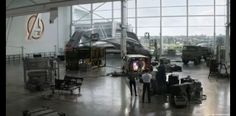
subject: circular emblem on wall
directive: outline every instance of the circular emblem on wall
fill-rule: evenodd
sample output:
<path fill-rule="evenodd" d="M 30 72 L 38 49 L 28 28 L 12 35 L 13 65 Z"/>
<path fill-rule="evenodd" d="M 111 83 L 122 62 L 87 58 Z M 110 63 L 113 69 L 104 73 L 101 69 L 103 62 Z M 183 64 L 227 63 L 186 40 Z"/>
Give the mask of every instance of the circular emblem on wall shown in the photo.
<path fill-rule="evenodd" d="M 30 16 L 27 22 L 27 38 L 28 40 L 33 39 L 37 40 L 38 39 L 41 37 L 44 31 L 44 25 L 43 20 L 38 16 L 40 15 L 37 14 Z"/>

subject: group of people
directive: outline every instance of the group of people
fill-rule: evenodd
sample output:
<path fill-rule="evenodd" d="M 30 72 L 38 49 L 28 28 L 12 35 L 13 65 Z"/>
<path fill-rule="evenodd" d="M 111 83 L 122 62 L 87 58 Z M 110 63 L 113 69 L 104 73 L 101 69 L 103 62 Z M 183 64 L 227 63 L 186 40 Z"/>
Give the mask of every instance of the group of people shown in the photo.
<path fill-rule="evenodd" d="M 153 78 L 151 73 L 152 71 L 152 69 L 147 69 L 143 71 L 141 75 L 138 74 L 134 72 L 131 72 L 128 77 L 129 79 L 130 88 L 131 96 L 133 96 L 133 93 L 132 86 L 134 89 L 135 96 L 137 96 L 136 85 L 136 78 L 139 78 L 143 84 L 142 103 L 143 101 L 144 103 L 145 95 L 145 94 L 147 90 L 148 103 L 152 102 L 151 101 L 150 92 L 150 87 L 151 79 Z M 161 91 L 163 92 L 165 85 L 166 77 L 166 73 L 164 63 L 161 59 L 160 64 L 159 68 L 158 66 L 158 71 L 156 75 L 156 79 L 159 85 Z"/>

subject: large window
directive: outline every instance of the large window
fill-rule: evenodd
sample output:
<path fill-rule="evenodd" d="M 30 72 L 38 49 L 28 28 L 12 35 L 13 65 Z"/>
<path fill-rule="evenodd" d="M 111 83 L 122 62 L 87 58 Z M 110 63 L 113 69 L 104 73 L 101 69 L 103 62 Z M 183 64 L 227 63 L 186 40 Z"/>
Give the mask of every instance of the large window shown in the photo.
<path fill-rule="evenodd" d="M 186 7 L 163 7 L 162 10 L 162 15 L 165 16 L 182 16 L 182 17 L 186 15 Z"/>
<path fill-rule="evenodd" d="M 137 0 L 137 6 L 138 8 L 147 7 L 156 7 L 160 6 L 160 0 Z"/>
<path fill-rule="evenodd" d="M 208 5 L 213 5 L 214 4 L 214 0 L 187 0 L 189 1 L 189 5 L 197 5 L 201 6 Z"/>
<path fill-rule="evenodd" d="M 173 0 L 175 1 L 171 0 L 162 0 L 162 6 L 181 6 L 186 5 L 186 0 Z"/>
<path fill-rule="evenodd" d="M 150 27 L 154 28 L 152 27 L 159 27 L 160 25 L 159 21 L 160 23 L 160 19 L 158 18 L 139 18 L 138 21 L 138 28 Z"/>
<path fill-rule="evenodd" d="M 163 20 L 162 23 L 163 27 L 167 28 L 168 27 L 178 27 L 176 26 L 181 27 L 186 27 L 186 17 L 163 17 L 162 20 Z"/>
<path fill-rule="evenodd" d="M 202 27 L 209 26 L 213 27 L 214 25 L 214 17 L 212 16 L 208 16 L 210 17 L 189 17 L 189 24 L 190 28 L 192 26 Z"/>
<path fill-rule="evenodd" d="M 209 15 L 213 16 L 214 14 L 214 6 L 199 6 L 195 7 L 189 7 L 189 14 L 192 15 L 205 15 L 205 16 Z"/>
<path fill-rule="evenodd" d="M 155 39 L 160 39 L 160 31 L 163 39 L 164 48 L 169 48 L 165 45 L 174 44 L 183 45 L 186 41 L 190 41 L 194 44 L 201 42 L 208 41 L 206 42 L 213 41 L 214 31 L 216 36 L 225 36 L 226 10 L 226 0 L 215 0 L 215 4 L 214 4 L 214 0 L 162 0 L 162 7 L 160 4 L 160 0 L 137 0 L 137 9 L 135 9 L 135 0 L 128 0 L 128 24 L 131 25 L 133 32 L 137 26 L 137 34 L 140 40 L 144 38 L 144 33 L 149 32 L 151 37 Z M 121 1 L 116 1 L 114 2 L 100 3 L 93 4 L 93 23 L 98 22 L 102 22 L 111 21 L 113 15 L 113 21 L 121 22 Z M 91 22 L 91 15 L 89 11 L 92 9 L 90 4 L 85 5 L 77 5 L 73 6 L 73 16 L 72 18 L 73 22 L 87 23 Z M 162 8 L 162 17 L 160 14 L 160 7 Z M 114 7 L 112 12 L 112 3 L 113 3 Z M 137 17 L 135 17 L 135 12 L 137 12 Z M 160 21 L 162 21 L 162 25 L 160 25 Z M 187 7 L 188 5 L 188 15 L 187 12 Z M 214 5 L 215 5 L 215 12 L 214 9 Z"/>

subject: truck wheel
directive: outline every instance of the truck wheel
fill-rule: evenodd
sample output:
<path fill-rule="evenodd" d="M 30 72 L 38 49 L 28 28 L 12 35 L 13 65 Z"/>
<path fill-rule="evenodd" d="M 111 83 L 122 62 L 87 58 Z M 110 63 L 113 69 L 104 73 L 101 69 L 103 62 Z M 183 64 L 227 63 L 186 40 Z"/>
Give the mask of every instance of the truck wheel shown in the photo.
<path fill-rule="evenodd" d="M 188 64 L 189 61 L 187 60 L 183 60 L 183 62 L 185 65 Z"/>

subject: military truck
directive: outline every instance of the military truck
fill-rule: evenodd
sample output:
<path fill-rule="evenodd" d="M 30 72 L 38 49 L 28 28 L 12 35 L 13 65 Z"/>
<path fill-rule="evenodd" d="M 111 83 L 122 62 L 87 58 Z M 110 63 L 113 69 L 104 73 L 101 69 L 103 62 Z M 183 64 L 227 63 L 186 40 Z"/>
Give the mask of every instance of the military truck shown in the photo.
<path fill-rule="evenodd" d="M 207 59 L 213 55 L 213 50 L 211 48 L 198 46 L 193 46 L 189 45 L 187 46 L 183 46 L 182 53 L 182 60 L 184 64 L 188 64 L 189 61 L 194 61 L 195 66 L 196 65 L 199 64 L 202 58 L 206 61 L 209 60 Z"/>

